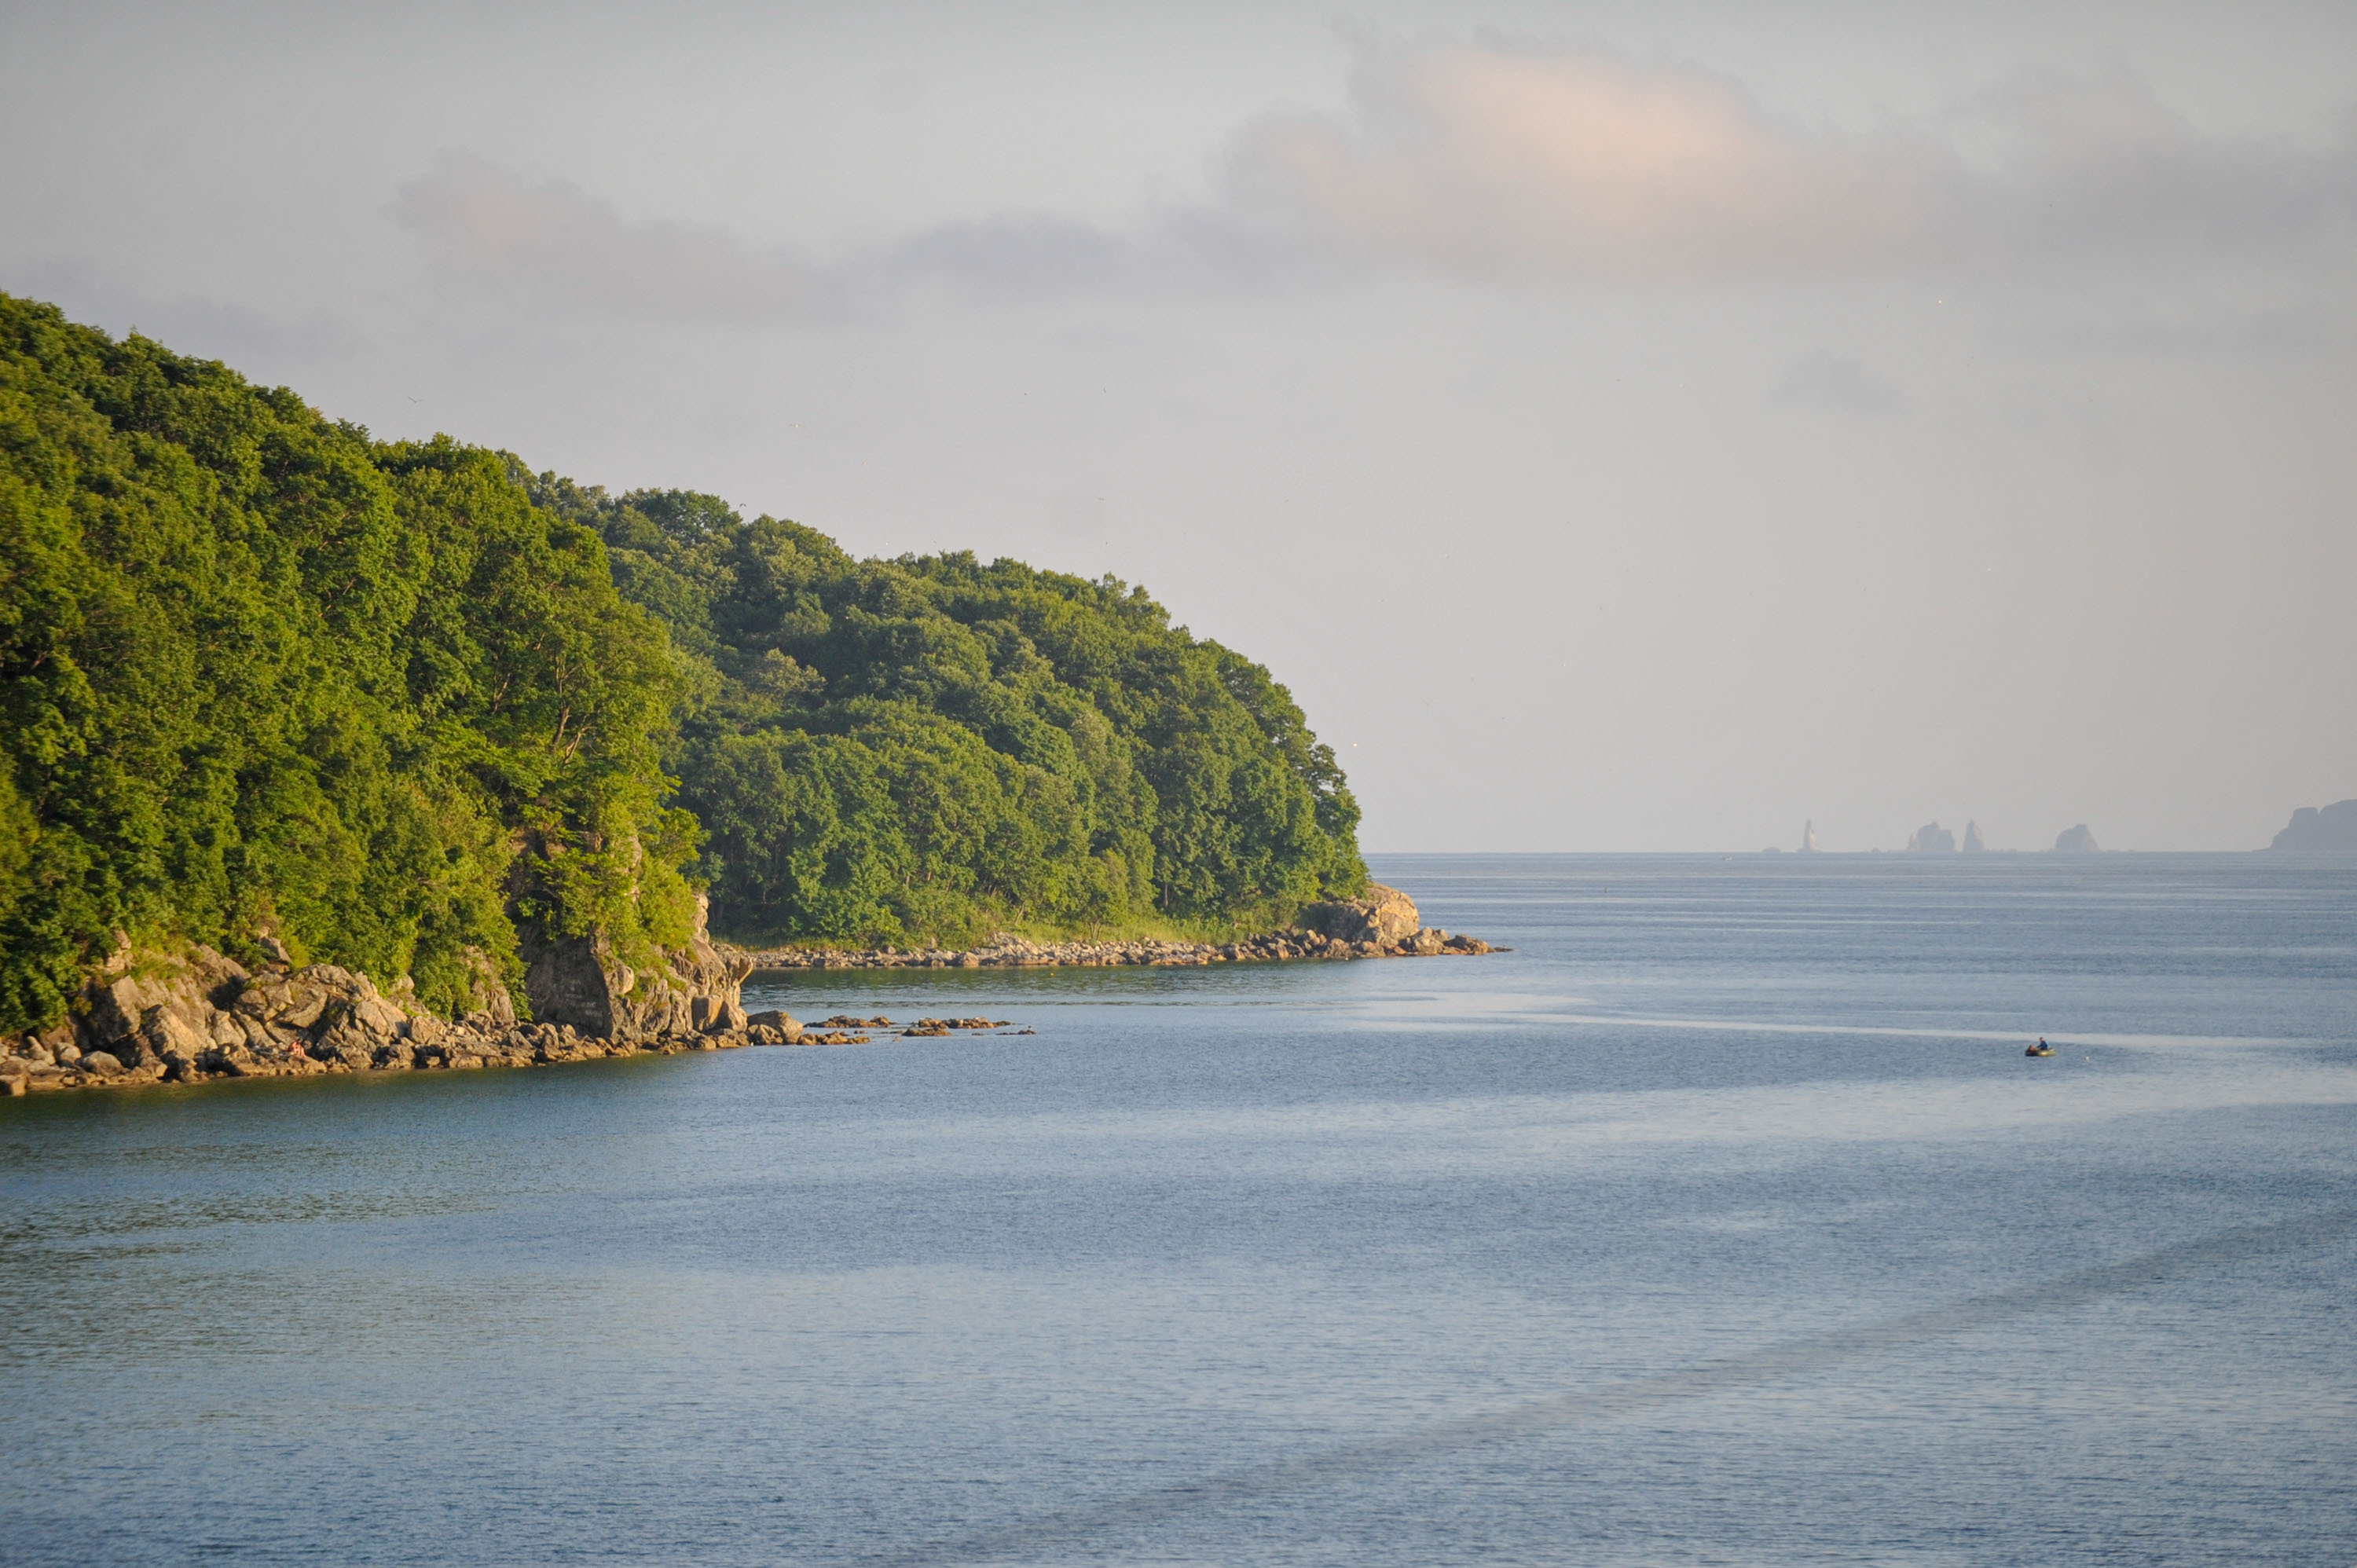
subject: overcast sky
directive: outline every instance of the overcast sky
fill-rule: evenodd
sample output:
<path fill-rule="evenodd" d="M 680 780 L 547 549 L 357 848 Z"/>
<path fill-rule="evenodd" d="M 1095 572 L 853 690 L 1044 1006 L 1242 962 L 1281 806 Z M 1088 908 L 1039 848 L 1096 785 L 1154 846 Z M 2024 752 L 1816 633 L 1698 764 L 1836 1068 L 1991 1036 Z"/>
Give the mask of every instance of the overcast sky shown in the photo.
<path fill-rule="evenodd" d="M 1744 850 L 1795 843 L 1807 818 L 1827 849 L 1899 848 L 1918 824 L 1980 822 L 1993 848 L 2042 848 L 2081 821 L 2109 848 L 2258 848 L 2298 807 L 2357 792 L 2357 5 L 1209 4 L 1180 5 L 0 6 L 0 287 L 230 363 L 389 437 L 446 431 L 608 488 L 691 487 L 824 530 L 861 554 L 958 548 L 1146 584 L 1181 622 L 1269 664 L 1345 759 L 1373 849 Z"/>

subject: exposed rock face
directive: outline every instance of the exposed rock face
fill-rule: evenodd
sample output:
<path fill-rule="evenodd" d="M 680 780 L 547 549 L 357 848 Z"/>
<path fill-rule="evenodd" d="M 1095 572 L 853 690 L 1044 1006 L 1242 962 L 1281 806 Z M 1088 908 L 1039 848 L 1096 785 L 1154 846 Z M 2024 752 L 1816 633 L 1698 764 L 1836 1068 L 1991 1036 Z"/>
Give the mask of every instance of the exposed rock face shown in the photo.
<path fill-rule="evenodd" d="M 1817 837 L 1814 832 L 1813 820 L 1804 822 L 1804 829 L 1800 849 L 1800 853 L 1817 853 L 1820 848 Z"/>
<path fill-rule="evenodd" d="M 1986 852 L 1986 847 L 1982 832 L 1975 821 L 1968 821 L 1962 847 L 1964 852 L 1973 853 Z"/>
<path fill-rule="evenodd" d="M 790 1044 L 798 1043 L 803 1035 L 804 1026 L 782 1011 L 773 1009 L 752 1015 L 748 1019 L 748 1030 L 775 1030 L 781 1037 L 780 1043 Z"/>
<path fill-rule="evenodd" d="M 462 1016 L 483 1019 L 493 1025 L 511 1026 L 517 1022 L 513 1003 L 496 961 L 479 948 L 468 947 L 462 951 L 468 965 L 469 980 L 468 1005 L 462 1010 Z"/>
<path fill-rule="evenodd" d="M 453 1023 L 418 1010 L 406 980 L 382 993 L 368 976 L 324 963 L 294 970 L 281 960 L 255 972 L 201 945 L 172 958 L 127 959 L 88 983 L 65 1024 L 0 1044 L 0 1094 L 219 1078 L 531 1065 L 635 1053 L 796 1043 L 804 1031 L 782 1012 L 747 1020 L 736 990 L 750 963 L 719 951 L 699 935 L 697 948 L 678 958 L 692 990 L 669 986 L 659 1007 L 644 1007 L 623 985 L 620 1016 L 640 1028 L 633 1036 L 602 1037 L 560 1021 L 516 1024 L 511 1007 L 485 1006 Z"/>
<path fill-rule="evenodd" d="M 2059 834 L 2053 848 L 2056 853 L 2097 853 L 2099 847 L 2088 826 L 2083 823 L 2065 830 Z"/>
<path fill-rule="evenodd" d="M 1910 852 L 1925 853 L 1947 853 L 1956 851 L 1956 840 L 1953 832 L 1943 828 L 1935 821 L 1916 831 L 1910 837 L 1907 847 Z"/>
<path fill-rule="evenodd" d="M 753 967 L 741 954 L 718 950 L 708 936 L 708 900 L 699 894 L 694 933 L 688 947 L 665 952 L 665 969 L 640 974 L 620 962 L 604 933 L 526 947 L 526 991 L 536 1020 L 569 1026 L 586 1035 L 602 1038 L 632 1039 L 674 1034 L 742 1032 L 747 1021 L 741 1004 L 741 983 Z"/>
<path fill-rule="evenodd" d="M 2275 850 L 2318 853 L 2357 852 L 2357 799 L 2350 799 L 2321 808 L 2298 808 L 2287 827 L 2276 835 L 2270 847 Z"/>
<path fill-rule="evenodd" d="M 1311 904 L 1301 912 L 1301 925 L 1308 930 L 1349 943 L 1371 941 L 1380 944 L 1399 942 L 1414 937 L 1421 928 L 1420 915 L 1414 902 L 1401 891 L 1380 884 L 1371 884 L 1367 897 Z"/>

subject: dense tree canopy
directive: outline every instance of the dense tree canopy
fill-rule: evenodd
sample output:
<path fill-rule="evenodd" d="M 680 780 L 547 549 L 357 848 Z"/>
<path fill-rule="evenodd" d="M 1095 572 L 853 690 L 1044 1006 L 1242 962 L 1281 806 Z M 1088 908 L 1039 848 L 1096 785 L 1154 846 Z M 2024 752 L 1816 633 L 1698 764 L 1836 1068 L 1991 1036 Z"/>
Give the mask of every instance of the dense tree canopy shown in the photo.
<path fill-rule="evenodd" d="M 119 930 L 144 941 L 179 937 L 231 946 L 268 929 L 299 950 L 390 979 L 409 973 L 429 1004 L 459 1007 L 481 969 L 516 980 L 519 919 L 558 934 L 603 925 L 624 945 L 683 940 L 694 914 L 680 868 L 694 852 L 693 821 L 668 805 L 657 750 L 684 682 L 660 622 L 619 597 L 597 534 L 533 506 L 500 456 L 448 442 L 384 445 L 216 365 L 68 324 L 56 309 L 0 295 L 0 1027 L 48 1021 Z"/>
<path fill-rule="evenodd" d="M 811 529 L 765 517 L 748 522 L 708 495 L 647 490 L 615 499 L 546 474 L 530 482 L 543 505 L 599 529 L 625 596 L 662 617 L 700 674 L 667 757 L 708 837 L 699 868 L 710 878 L 716 920 L 740 934 L 878 940 L 970 937 L 993 925 L 1235 927 L 1282 919 L 1305 899 L 1365 884 L 1355 842 L 1357 810 L 1333 757 L 1268 671 L 1214 642 L 1193 639 L 1141 590 L 956 554 L 858 561 Z"/>
<path fill-rule="evenodd" d="M 1141 591 L 959 555 L 856 561 L 813 531 L 677 490 L 611 498 L 449 439 L 387 444 L 211 363 L 70 324 L 51 306 L 0 297 L 0 1028 L 48 1022 L 116 941 L 202 940 L 234 950 L 261 933 L 388 981 L 410 974 L 428 1004 L 456 1011 L 487 981 L 514 984 L 528 940 L 603 928 L 625 955 L 685 940 L 694 880 L 709 882 L 716 924 L 742 934 L 884 940 L 971 936 L 992 925 L 1218 928 L 1281 918 L 1308 897 L 1362 886 L 1354 804 L 1331 756 L 1265 669 L 1185 631 Z"/>

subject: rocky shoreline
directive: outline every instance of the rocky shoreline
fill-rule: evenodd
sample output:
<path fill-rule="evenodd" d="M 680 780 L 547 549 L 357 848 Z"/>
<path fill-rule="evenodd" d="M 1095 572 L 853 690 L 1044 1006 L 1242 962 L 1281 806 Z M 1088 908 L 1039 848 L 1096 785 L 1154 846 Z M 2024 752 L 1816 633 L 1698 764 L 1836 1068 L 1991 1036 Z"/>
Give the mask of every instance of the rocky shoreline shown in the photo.
<path fill-rule="evenodd" d="M 819 948 L 748 949 L 744 955 L 755 971 L 1147 966 L 1189 967 L 1220 963 L 1481 954 L 1502 950 L 1477 939 L 1423 927 L 1414 902 L 1396 889 L 1373 884 L 1366 898 L 1336 900 L 1308 906 L 1297 927 L 1223 943 L 1142 940 L 1039 943 L 1004 932 L 981 948 L 847 950 Z"/>
<path fill-rule="evenodd" d="M 849 1043 L 851 1036 L 809 1031 L 782 1012 L 747 1015 L 733 1004 L 688 1007 L 692 1026 L 600 1038 L 563 1022 L 524 1023 L 487 1011 L 451 1022 L 415 1009 L 405 985 L 384 993 L 365 975 L 330 965 L 267 965 L 254 972 L 209 948 L 194 947 L 162 974 L 123 974 L 92 982 L 73 1014 L 55 1027 L 12 1040 L 0 1052 L 0 1094 L 12 1097 L 55 1090 L 128 1088 L 155 1083 L 393 1071 L 482 1069 L 770 1045 Z"/>
<path fill-rule="evenodd" d="M 746 1047 L 866 1043 L 872 1029 L 921 1038 L 1005 1030 L 1006 1023 L 985 1018 L 926 1018 L 899 1028 L 888 1018 L 838 1016 L 807 1027 L 780 1010 L 748 1015 L 741 1004 L 741 982 L 752 971 L 1018 967 L 1193 966 L 1234 962 L 1476 954 L 1502 950 L 1475 939 L 1424 928 L 1406 896 L 1378 886 L 1366 897 L 1309 906 L 1297 927 L 1228 943 L 1148 941 L 1039 943 L 1007 935 L 979 950 L 737 951 L 713 944 L 699 924 L 690 947 L 669 955 L 661 975 L 637 975 L 590 938 L 543 948 L 531 959 L 525 983 L 538 1022 L 520 1022 L 503 988 L 485 988 L 480 1009 L 451 1021 L 420 1008 L 406 979 L 384 992 L 366 974 L 327 964 L 298 966 L 273 938 L 260 939 L 264 961 L 254 970 L 203 945 L 139 958 L 125 944 L 57 1026 L 0 1043 L 0 1095 L 237 1079 L 520 1067 Z"/>
<path fill-rule="evenodd" d="M 135 951 L 126 937 L 56 1026 L 0 1044 L 0 1095 L 211 1079 L 531 1066 L 641 1054 L 802 1043 L 802 1026 L 780 1012 L 748 1017 L 739 992 L 749 963 L 708 939 L 706 904 L 699 897 L 694 931 L 686 947 L 661 951 L 643 974 L 622 962 L 600 935 L 526 944 L 523 983 L 534 1023 L 519 1021 L 513 998 L 489 959 L 475 953 L 474 1010 L 453 1021 L 422 1008 L 407 978 L 382 991 L 368 975 L 329 964 L 299 965 L 274 935 L 256 937 L 254 969 L 201 944 L 164 951 Z"/>
<path fill-rule="evenodd" d="M 1421 930 L 1406 940 L 1353 942 L 1293 929 L 1222 944 L 1147 940 L 1039 943 L 1005 935 L 976 950 L 877 950 L 784 949 L 747 951 L 756 972 L 769 971 L 907 969 L 968 969 L 1006 967 L 1185 967 L 1235 962 L 1473 955 L 1504 950 L 1475 939 L 1441 930 Z"/>

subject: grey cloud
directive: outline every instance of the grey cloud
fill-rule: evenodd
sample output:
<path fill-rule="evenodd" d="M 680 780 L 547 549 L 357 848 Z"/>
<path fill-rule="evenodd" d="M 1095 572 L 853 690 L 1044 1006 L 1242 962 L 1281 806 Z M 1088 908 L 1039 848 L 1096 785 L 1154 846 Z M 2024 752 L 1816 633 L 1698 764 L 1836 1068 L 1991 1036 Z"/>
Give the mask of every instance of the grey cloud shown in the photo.
<path fill-rule="evenodd" d="M 927 82 L 922 73 L 909 66 L 897 66 L 880 72 L 871 83 L 868 95 L 871 105 L 880 113 L 898 113 L 917 107 L 926 97 Z"/>
<path fill-rule="evenodd" d="M 533 181 L 469 154 L 450 154 L 397 190 L 392 210 L 437 270 L 535 306 L 656 318 L 753 319 L 842 312 L 875 296 L 910 287 L 946 285 L 995 295 L 1063 295 L 1103 288 L 1169 268 L 1192 247 L 1181 242 L 1141 243 L 1091 225 L 1049 215 L 1012 214 L 936 225 L 898 242 L 819 266 L 787 250 L 758 248 L 718 228 L 625 219 L 608 204 L 563 180 Z"/>
<path fill-rule="evenodd" d="M 724 231 L 693 225 L 628 220 L 608 206 L 563 180 L 533 182 L 470 155 L 450 154 L 439 158 L 428 173 L 399 188 L 392 210 L 438 267 L 513 295 L 529 303 L 662 318 L 776 317 L 807 303 L 817 284 L 809 267 L 791 254 L 751 247 Z"/>
<path fill-rule="evenodd" d="M 1012 215 L 987 220 L 948 224 L 922 232 L 857 269 L 861 272 L 898 281 L 946 280 L 1004 293 L 1063 293 L 1103 287 L 1135 274 L 1146 259 L 1136 245 L 1092 226 L 1049 216 Z"/>
<path fill-rule="evenodd" d="M 840 315 L 863 310 L 911 290 L 943 289 L 995 299 L 1059 297 L 1118 289 L 1286 288 L 1333 276 L 1333 269 L 1294 254 L 1225 214 L 1202 208 L 1169 211 L 1132 235 L 1051 214 L 1017 213 L 945 222 L 820 265 L 787 250 L 758 248 L 718 228 L 626 220 L 608 204 L 565 181 L 533 181 L 468 154 L 450 154 L 397 190 L 391 210 L 437 271 L 530 307 L 664 319 L 756 319 Z"/>
<path fill-rule="evenodd" d="M 2030 352 L 2050 356 L 2122 359 L 2287 359 L 2346 349 L 2350 328 L 2320 306 L 2310 304 L 2192 313 L 2151 307 L 2075 312 L 2051 319 L 2029 319 L 2007 329 L 2006 337 Z"/>
<path fill-rule="evenodd" d="M 1906 399 L 1898 387 L 1858 361 L 1822 352 L 1804 357 L 1788 368 L 1770 394 L 1770 402 L 1859 416 L 1882 417 L 1899 413 L 1906 408 Z"/>
<path fill-rule="evenodd" d="M 1345 112 L 1271 116 L 1244 127 L 1222 161 L 1215 197 L 1159 210 L 1124 231 L 1049 214 L 1008 214 L 937 224 L 894 244 L 819 263 L 707 227 L 626 220 L 607 203 L 563 181 L 532 181 L 471 156 L 449 155 L 399 190 L 393 209 L 439 268 L 544 306 L 668 317 L 760 317 L 845 308 L 917 286 L 1019 298 L 1131 288 L 1288 291 L 1402 266 L 1463 280 L 1544 287 L 1674 288 L 1914 274 L 2003 278 L 2164 277 L 2178 261 L 2207 268 L 2237 252 L 2276 267 L 2345 263 L 2357 231 L 2357 144 L 2311 153 L 2201 136 L 2128 78 L 2026 82 L 1971 103 L 1932 127 L 1847 132 L 1780 123 L 1730 81 L 1695 70 L 1641 66 L 1599 52 L 1454 43 L 1360 50 Z"/>

